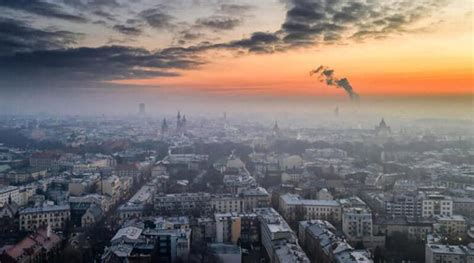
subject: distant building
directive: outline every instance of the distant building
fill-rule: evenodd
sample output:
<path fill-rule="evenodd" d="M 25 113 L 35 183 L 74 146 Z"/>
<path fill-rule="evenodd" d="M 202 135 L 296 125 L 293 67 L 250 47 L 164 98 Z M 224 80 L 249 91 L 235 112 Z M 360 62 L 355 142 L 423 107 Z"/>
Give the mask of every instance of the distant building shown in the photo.
<path fill-rule="evenodd" d="M 281 135 L 281 131 L 280 129 L 277 121 L 275 121 L 275 122 L 272 129 L 272 137 L 277 138 L 279 138 Z"/>
<path fill-rule="evenodd" d="M 382 119 L 378 126 L 375 127 L 375 130 L 376 136 L 381 137 L 389 137 L 391 134 L 391 128 L 386 124 L 384 119 L 382 117 Z"/>
<path fill-rule="evenodd" d="M 181 116 L 181 113 L 178 111 L 176 119 L 176 132 L 179 134 L 185 133 L 186 129 L 187 120 L 185 115 Z"/>
<path fill-rule="evenodd" d="M 237 196 L 227 195 L 217 195 L 211 199 L 211 206 L 213 211 L 219 213 L 226 213 L 237 212 L 239 213 L 243 211 L 243 204 L 242 199 Z"/>
<path fill-rule="evenodd" d="M 177 154 L 169 152 L 168 155 L 158 164 L 165 167 L 167 172 L 172 176 L 182 172 L 196 171 L 200 171 L 208 168 L 208 161 L 209 157 L 208 155 L 192 154 Z"/>
<path fill-rule="evenodd" d="M 165 136 L 166 136 L 169 130 L 168 124 L 166 118 L 164 118 L 162 122 L 161 128 L 160 132 L 162 140 Z"/>
<path fill-rule="evenodd" d="M 141 115 L 145 115 L 146 113 L 146 107 L 145 103 L 140 103 L 139 106 L 139 114 Z"/>
<path fill-rule="evenodd" d="M 211 211 L 211 195 L 208 193 L 183 193 L 181 194 L 155 194 L 154 200 L 154 204 L 155 212 L 165 214 L 179 215 L 183 215 L 194 212 L 197 213 L 203 213 Z"/>
<path fill-rule="evenodd" d="M 22 184 L 38 180 L 47 176 L 48 172 L 47 168 L 35 167 L 26 167 L 28 168 L 23 168 L 11 170 L 7 173 L 4 176 L 4 177 L 8 183 L 13 184 Z"/>
<path fill-rule="evenodd" d="M 257 188 L 252 188 L 244 190 L 242 192 L 240 195 L 242 199 L 243 203 L 243 211 L 248 212 L 252 212 L 255 208 L 268 207 L 270 206 L 270 201 L 271 197 L 267 190 L 265 188 L 261 187 L 255 187 Z"/>
<path fill-rule="evenodd" d="M 414 193 L 398 193 L 391 196 L 388 200 L 384 200 L 385 212 L 390 215 L 399 216 L 417 217 L 421 217 L 422 213 L 422 209 L 423 197 L 416 192 Z"/>
<path fill-rule="evenodd" d="M 36 152 L 31 155 L 29 160 L 30 164 L 30 166 L 34 168 L 45 169 L 58 170 L 60 166 L 59 167 L 60 154 L 58 154 L 54 152 L 50 152 L 44 151 L 46 152 Z"/>
<path fill-rule="evenodd" d="M 453 213 L 463 215 L 467 217 L 474 218 L 474 198 L 453 198 Z"/>
<path fill-rule="evenodd" d="M 139 181 L 140 171 L 135 163 L 129 163 L 127 164 L 120 164 L 115 167 L 115 171 L 117 176 L 120 177 L 132 177 L 134 180 L 134 182 L 138 182 Z"/>
<path fill-rule="evenodd" d="M 118 202 L 121 196 L 121 183 L 119 177 L 115 176 L 110 176 L 102 179 L 99 188 L 101 194 L 105 194 L 110 196 L 112 201 L 114 204 Z"/>
<path fill-rule="evenodd" d="M 402 233 L 407 235 L 409 239 L 416 240 L 425 240 L 427 234 L 433 233 L 433 229 L 434 219 L 428 218 L 424 218 L 396 217 L 390 216 L 384 217 L 378 216 L 373 223 L 374 233 L 386 235 L 388 237 L 389 237 L 397 233 Z"/>
<path fill-rule="evenodd" d="M 332 195 L 327 188 L 324 188 L 319 191 L 318 191 L 317 195 L 317 199 L 320 200 L 332 200 L 334 199 Z"/>

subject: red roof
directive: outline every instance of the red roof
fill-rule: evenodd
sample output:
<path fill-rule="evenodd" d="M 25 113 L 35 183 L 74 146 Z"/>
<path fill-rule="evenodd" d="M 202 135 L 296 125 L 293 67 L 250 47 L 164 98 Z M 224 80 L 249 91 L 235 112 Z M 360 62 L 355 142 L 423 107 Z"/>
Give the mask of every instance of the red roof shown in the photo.
<path fill-rule="evenodd" d="M 46 229 L 39 229 L 38 231 L 26 237 L 19 242 L 15 245 L 5 250 L 5 254 L 6 254 L 13 259 L 17 259 L 24 255 L 31 255 L 36 253 L 43 248 L 47 251 L 51 250 L 54 247 L 59 244 L 61 240 L 59 236 L 52 232 L 51 233 L 49 238 L 47 237 L 47 233 Z"/>

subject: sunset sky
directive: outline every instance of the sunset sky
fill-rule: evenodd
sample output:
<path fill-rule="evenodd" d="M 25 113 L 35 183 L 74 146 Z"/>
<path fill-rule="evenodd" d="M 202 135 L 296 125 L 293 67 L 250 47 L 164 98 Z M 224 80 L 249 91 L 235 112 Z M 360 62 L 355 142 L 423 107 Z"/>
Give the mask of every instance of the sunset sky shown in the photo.
<path fill-rule="evenodd" d="M 361 96 L 395 95 L 400 96 L 473 95 L 473 2 L 469 0 L 272 0 L 246 1 L 218 0 L 185 0 L 163 1 L 141 0 L 128 1 L 114 0 L 0 0 L 0 93 L 25 92 L 43 90 L 83 89 L 83 94 L 94 88 L 106 89 L 110 92 L 119 92 L 125 86 L 143 94 L 155 90 L 192 95 L 210 93 L 220 96 L 242 95 L 247 96 L 345 96 L 344 90 L 328 86 L 308 73 L 320 65 L 330 67 L 339 78 L 347 78 L 354 89 Z"/>

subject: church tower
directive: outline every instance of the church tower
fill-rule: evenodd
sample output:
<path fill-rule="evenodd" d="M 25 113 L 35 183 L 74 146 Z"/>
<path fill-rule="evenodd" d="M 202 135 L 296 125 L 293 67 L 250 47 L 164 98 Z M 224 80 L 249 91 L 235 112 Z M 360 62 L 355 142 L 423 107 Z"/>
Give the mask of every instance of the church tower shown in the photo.
<path fill-rule="evenodd" d="M 179 131 L 181 128 L 181 120 L 182 122 L 181 117 L 180 111 L 178 111 L 177 116 L 176 130 Z"/>
<path fill-rule="evenodd" d="M 281 135 L 281 131 L 279 127 L 277 122 L 275 120 L 275 123 L 272 130 L 272 136 L 275 137 L 280 137 Z"/>
<path fill-rule="evenodd" d="M 187 122 L 186 117 L 184 114 L 181 121 L 181 126 L 180 128 L 182 132 L 184 132 L 186 128 L 186 120 Z"/>

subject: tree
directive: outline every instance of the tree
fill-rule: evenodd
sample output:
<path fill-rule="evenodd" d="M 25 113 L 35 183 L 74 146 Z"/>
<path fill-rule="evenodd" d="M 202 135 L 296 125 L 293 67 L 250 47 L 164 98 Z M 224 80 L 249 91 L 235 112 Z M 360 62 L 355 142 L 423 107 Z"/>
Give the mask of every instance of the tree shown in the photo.
<path fill-rule="evenodd" d="M 376 246 L 374 250 L 374 263 L 383 263 L 385 261 L 384 256 L 382 250 L 379 246 Z"/>

